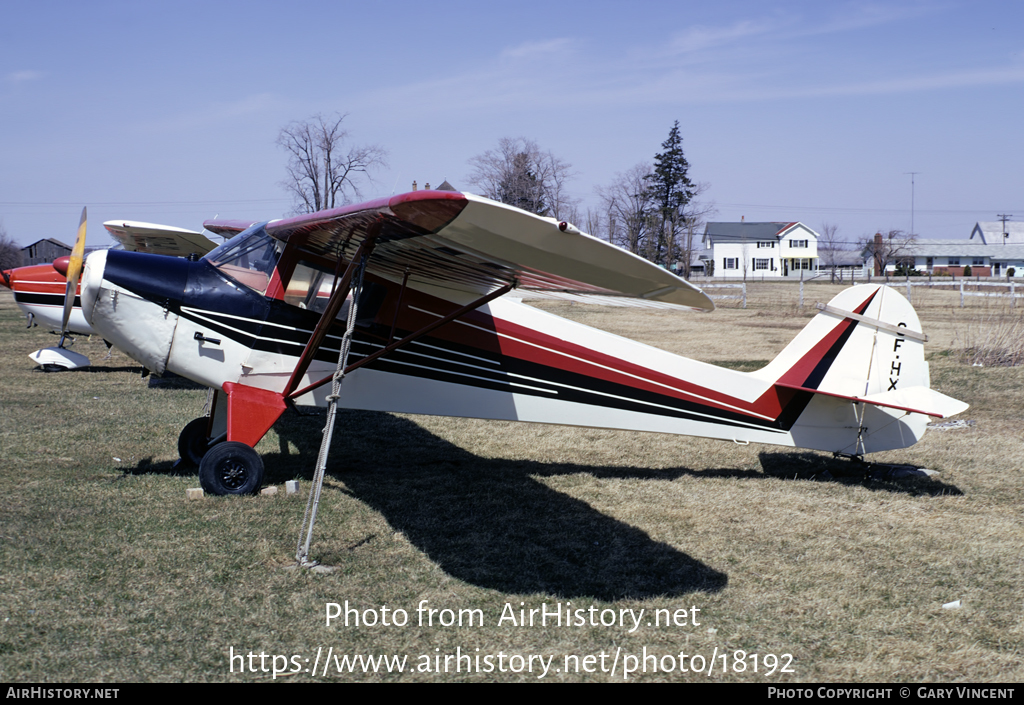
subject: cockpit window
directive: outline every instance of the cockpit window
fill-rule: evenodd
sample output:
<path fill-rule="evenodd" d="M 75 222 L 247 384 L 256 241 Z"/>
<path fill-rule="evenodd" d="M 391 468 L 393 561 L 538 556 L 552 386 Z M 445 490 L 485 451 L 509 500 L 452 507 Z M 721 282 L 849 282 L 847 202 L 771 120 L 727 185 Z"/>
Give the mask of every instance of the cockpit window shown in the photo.
<path fill-rule="evenodd" d="M 283 298 L 285 303 L 296 307 L 321 313 L 325 311 L 336 284 L 335 275 L 329 268 L 301 259 L 295 266 L 292 276 L 287 284 Z M 372 324 L 388 292 L 383 285 L 364 280 L 362 293 L 359 302 L 357 325 L 363 326 Z M 342 321 L 347 320 L 348 312 L 352 299 L 350 292 L 335 319 Z"/>
<path fill-rule="evenodd" d="M 322 313 L 326 306 L 333 289 L 335 278 L 333 274 L 324 268 L 300 259 L 296 266 L 286 288 L 283 298 L 285 303 L 305 309 L 313 310 Z"/>
<path fill-rule="evenodd" d="M 281 243 L 267 235 L 264 227 L 267 223 L 258 223 L 213 250 L 203 258 L 208 261 L 221 272 L 242 284 L 262 294 L 266 293 L 269 283 L 282 251 Z"/>

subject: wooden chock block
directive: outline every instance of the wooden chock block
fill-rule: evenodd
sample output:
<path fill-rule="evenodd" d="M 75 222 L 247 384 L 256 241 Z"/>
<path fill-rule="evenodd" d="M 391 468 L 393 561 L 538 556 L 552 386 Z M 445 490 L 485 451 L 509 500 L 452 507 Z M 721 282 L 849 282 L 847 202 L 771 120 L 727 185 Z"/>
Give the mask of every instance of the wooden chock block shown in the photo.
<path fill-rule="evenodd" d="M 275 486 L 271 486 L 263 489 L 260 494 L 264 496 L 272 496 L 278 494 L 278 488 Z"/>
<path fill-rule="evenodd" d="M 204 492 L 202 488 L 187 488 L 186 491 L 186 496 L 188 500 L 198 500 L 204 498 Z"/>

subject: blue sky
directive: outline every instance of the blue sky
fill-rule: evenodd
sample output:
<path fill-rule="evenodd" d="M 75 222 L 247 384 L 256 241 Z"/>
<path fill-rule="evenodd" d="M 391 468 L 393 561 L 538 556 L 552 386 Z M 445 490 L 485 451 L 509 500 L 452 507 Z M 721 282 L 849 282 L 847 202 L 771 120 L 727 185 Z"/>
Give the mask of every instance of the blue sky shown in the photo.
<path fill-rule="evenodd" d="M 210 217 L 271 219 L 291 210 L 283 187 L 285 156 L 275 141 L 282 125 L 320 113 L 344 113 L 353 144 L 378 144 L 389 151 L 389 166 L 362 188 L 367 199 L 409 189 L 413 180 L 468 188 L 469 158 L 493 147 L 501 137 L 525 136 L 574 166 L 573 193 L 596 208 L 594 188 L 658 152 L 674 120 L 679 120 L 692 179 L 710 185 L 704 197 L 717 208 L 714 220 L 801 220 L 815 229 L 830 221 L 851 241 L 879 230 L 911 228 L 911 171 L 916 175 L 914 229 L 924 237 L 967 238 L 974 223 L 1007 212 L 1024 221 L 1024 4 L 1016 2 L 557 2 L 181 2 L 0 2 L 0 223 L 23 245 L 47 236 L 71 243 L 81 205 L 90 207 L 89 245 L 108 244 L 102 221 L 123 218 L 194 228 Z"/>

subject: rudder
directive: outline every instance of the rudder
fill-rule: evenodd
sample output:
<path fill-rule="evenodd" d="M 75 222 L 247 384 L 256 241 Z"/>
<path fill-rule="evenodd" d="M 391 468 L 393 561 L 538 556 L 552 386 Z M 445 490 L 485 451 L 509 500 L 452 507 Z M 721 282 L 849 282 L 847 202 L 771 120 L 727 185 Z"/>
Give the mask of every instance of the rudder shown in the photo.
<path fill-rule="evenodd" d="M 924 335 L 917 315 L 909 301 L 893 289 L 879 285 L 859 285 L 843 291 L 826 305 L 819 305 L 820 312 L 769 366 L 758 372 L 780 389 L 815 394 L 792 431 L 801 446 L 857 454 L 913 445 L 924 433 L 928 416 L 950 416 L 967 408 L 966 404 L 930 389 L 929 368 L 924 356 Z"/>

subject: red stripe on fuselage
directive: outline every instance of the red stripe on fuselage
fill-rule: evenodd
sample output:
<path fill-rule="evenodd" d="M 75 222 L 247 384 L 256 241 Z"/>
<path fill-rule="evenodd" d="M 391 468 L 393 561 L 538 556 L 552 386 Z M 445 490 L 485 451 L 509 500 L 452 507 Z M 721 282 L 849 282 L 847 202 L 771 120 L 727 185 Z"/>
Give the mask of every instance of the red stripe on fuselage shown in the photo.
<path fill-rule="evenodd" d="M 752 403 L 668 374 L 662 373 L 512 322 L 474 311 L 432 333 L 433 337 L 495 355 L 505 356 L 676 399 L 703 404 L 727 412 L 752 414 L 774 420 L 792 395 L 787 392 L 783 401 L 770 387 L 761 398 Z M 455 305 L 448 301 L 410 290 L 399 318 L 399 328 L 409 330 L 420 328 L 455 309 Z M 390 321 L 395 306 L 389 299 L 382 307 L 378 322 Z"/>
<path fill-rule="evenodd" d="M 729 413 L 748 413 L 760 421 L 767 419 L 776 420 L 797 393 L 791 389 L 777 387 L 769 383 L 765 391 L 755 400 L 749 401 L 585 347 L 479 311 L 474 311 L 432 333 L 433 337 L 489 353 L 526 361 L 612 383 L 689 402 L 698 403 Z M 399 327 L 410 331 L 420 328 L 457 308 L 452 302 L 410 289 L 399 316 Z M 856 321 L 848 320 L 838 325 L 783 375 L 799 377 L 801 384 L 809 376 L 841 336 Z M 382 307 L 377 322 L 389 322 L 394 313 L 394 303 L 388 299 Z M 873 297 L 874 292 L 855 312 L 863 314 Z"/>
<path fill-rule="evenodd" d="M 753 403 L 733 396 L 590 349 L 501 319 L 495 319 L 493 324 L 503 337 L 499 338 L 502 355 L 527 360 L 565 371 L 621 385 L 686 401 L 695 402 L 732 413 L 748 413 L 774 418 L 781 410 L 780 406 L 771 403 L 775 395 L 764 395 Z"/>

